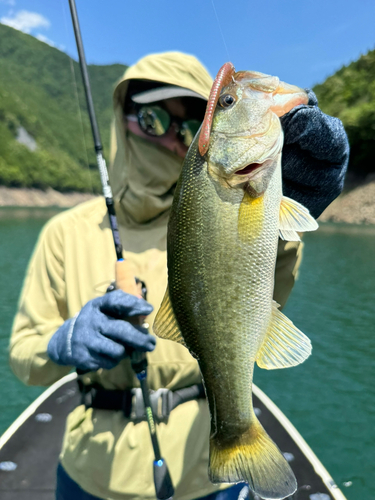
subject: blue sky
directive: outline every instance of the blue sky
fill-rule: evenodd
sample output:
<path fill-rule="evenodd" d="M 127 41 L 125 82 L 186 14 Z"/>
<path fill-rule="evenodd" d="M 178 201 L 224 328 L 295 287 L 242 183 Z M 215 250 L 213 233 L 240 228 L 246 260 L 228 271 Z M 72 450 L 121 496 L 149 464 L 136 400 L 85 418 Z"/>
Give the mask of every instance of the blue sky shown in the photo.
<path fill-rule="evenodd" d="M 178 50 L 194 54 L 204 63 L 213 77 L 224 62 L 230 60 L 238 70 L 255 70 L 279 76 L 283 80 L 306 88 L 322 81 L 342 66 L 356 59 L 362 54 L 375 48 L 375 0 L 342 1 L 332 0 L 299 1 L 285 0 L 191 0 L 184 2 L 177 0 L 76 0 L 87 59 L 89 63 L 108 64 L 116 62 L 131 64 L 147 53 L 171 50 Z M 68 0 L 0 0 L 0 22 L 22 30 L 76 57 L 75 41 L 71 25 Z"/>

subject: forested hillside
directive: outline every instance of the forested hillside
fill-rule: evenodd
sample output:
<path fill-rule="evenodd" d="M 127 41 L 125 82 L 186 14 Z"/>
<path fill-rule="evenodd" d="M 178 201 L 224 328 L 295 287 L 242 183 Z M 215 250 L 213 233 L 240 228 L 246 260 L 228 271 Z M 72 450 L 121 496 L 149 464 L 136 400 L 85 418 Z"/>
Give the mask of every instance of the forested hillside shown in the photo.
<path fill-rule="evenodd" d="M 62 52 L 24 33 L 0 24 L 0 185 L 43 188 L 50 187 L 60 191 L 100 191 L 100 186 L 92 143 L 92 138 L 78 63 Z M 338 71 L 324 82 L 314 87 L 322 110 L 342 120 L 348 133 L 351 146 L 350 169 L 352 176 L 359 180 L 365 179 L 369 173 L 375 173 L 375 51 L 371 51 L 359 59 Z M 108 66 L 89 66 L 93 97 L 105 152 L 108 156 L 110 123 L 112 115 L 111 95 L 115 83 L 122 75 L 127 66 L 116 64 Z"/>
<path fill-rule="evenodd" d="M 0 184 L 10 186 L 38 187 L 43 189 L 49 187 L 62 191 L 99 191 L 100 187 L 90 127 L 78 63 L 62 52 L 28 35 L 4 25 L 0 25 Z M 89 66 L 89 70 L 94 102 L 105 151 L 108 155 L 110 122 L 112 115 L 112 90 L 116 81 L 120 78 L 126 67 L 119 64 L 107 66 Z"/>
<path fill-rule="evenodd" d="M 375 49 L 362 56 L 356 61 L 342 68 L 320 85 L 315 85 L 314 90 L 318 96 L 320 108 L 330 115 L 339 117 L 343 122 L 348 135 L 351 148 L 349 167 L 350 172 L 358 179 L 365 179 L 369 173 L 375 173 Z"/>

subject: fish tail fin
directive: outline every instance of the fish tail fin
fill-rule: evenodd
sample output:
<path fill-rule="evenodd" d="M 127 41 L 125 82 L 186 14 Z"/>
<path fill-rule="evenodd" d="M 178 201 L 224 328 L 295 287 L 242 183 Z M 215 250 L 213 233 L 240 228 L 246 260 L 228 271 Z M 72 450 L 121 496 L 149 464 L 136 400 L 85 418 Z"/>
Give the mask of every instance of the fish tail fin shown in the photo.
<path fill-rule="evenodd" d="M 294 474 L 286 460 L 276 445 L 268 435 L 254 414 L 254 424 L 234 442 L 232 441 L 230 445 L 221 443 L 214 436 L 210 440 L 210 454 L 209 475 L 211 482 L 216 483 L 226 482 L 233 483 L 244 481 L 248 483 L 251 490 L 262 498 L 269 499 L 283 499 L 293 494 L 297 488 L 297 484 Z"/>

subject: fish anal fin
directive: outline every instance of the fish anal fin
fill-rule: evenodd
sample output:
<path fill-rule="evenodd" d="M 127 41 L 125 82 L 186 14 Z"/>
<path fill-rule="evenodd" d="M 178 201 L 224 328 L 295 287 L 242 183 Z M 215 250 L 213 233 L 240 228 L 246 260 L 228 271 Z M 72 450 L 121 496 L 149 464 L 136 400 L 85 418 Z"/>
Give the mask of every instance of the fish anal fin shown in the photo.
<path fill-rule="evenodd" d="M 153 328 L 154 333 L 160 338 L 174 341 L 186 346 L 185 342 L 181 334 L 172 306 L 170 299 L 169 292 L 169 288 L 167 287 L 162 303 L 154 321 Z"/>
<path fill-rule="evenodd" d="M 254 414 L 254 420 L 249 430 L 234 440 L 228 443 L 222 442 L 214 435 L 210 440 L 210 452 L 209 475 L 210 481 L 214 483 L 236 483 L 242 481 L 246 481 L 253 492 L 262 498 L 273 499 L 283 499 L 293 494 L 297 488 L 296 479 L 289 465 L 278 448 L 268 435 Z"/>
<path fill-rule="evenodd" d="M 256 360 L 259 367 L 267 369 L 272 369 L 285 368 L 295 366 L 305 361 L 311 353 L 312 348 L 309 338 L 300 331 L 283 313 L 278 310 L 278 304 L 273 300 L 272 313 L 272 319 L 264 341 L 258 353 Z"/>
<path fill-rule="evenodd" d="M 310 214 L 307 208 L 294 200 L 284 196 L 281 201 L 279 219 L 279 235 L 281 239 L 289 241 L 300 241 L 300 238 L 297 232 L 313 231 L 317 229 L 318 225 L 315 219 Z"/>

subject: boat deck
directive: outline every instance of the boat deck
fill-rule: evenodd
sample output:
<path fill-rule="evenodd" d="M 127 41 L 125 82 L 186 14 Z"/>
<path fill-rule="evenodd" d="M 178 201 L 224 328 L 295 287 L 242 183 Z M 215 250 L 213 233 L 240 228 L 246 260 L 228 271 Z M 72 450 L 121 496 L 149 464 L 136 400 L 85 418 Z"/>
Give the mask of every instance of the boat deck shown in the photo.
<path fill-rule="evenodd" d="M 67 416 L 73 408 L 79 404 L 80 396 L 75 379 L 77 374 L 71 374 L 49 388 L 16 420 L 0 439 L 0 500 L 54 500 L 56 469 Z M 289 462 L 296 476 L 299 489 L 289 500 L 346 500 L 326 470 L 290 422 L 259 388 L 255 386 L 253 391 L 255 408 L 259 419 L 266 430 L 282 451 Z M 258 496 L 253 500 L 259 500 Z"/>

